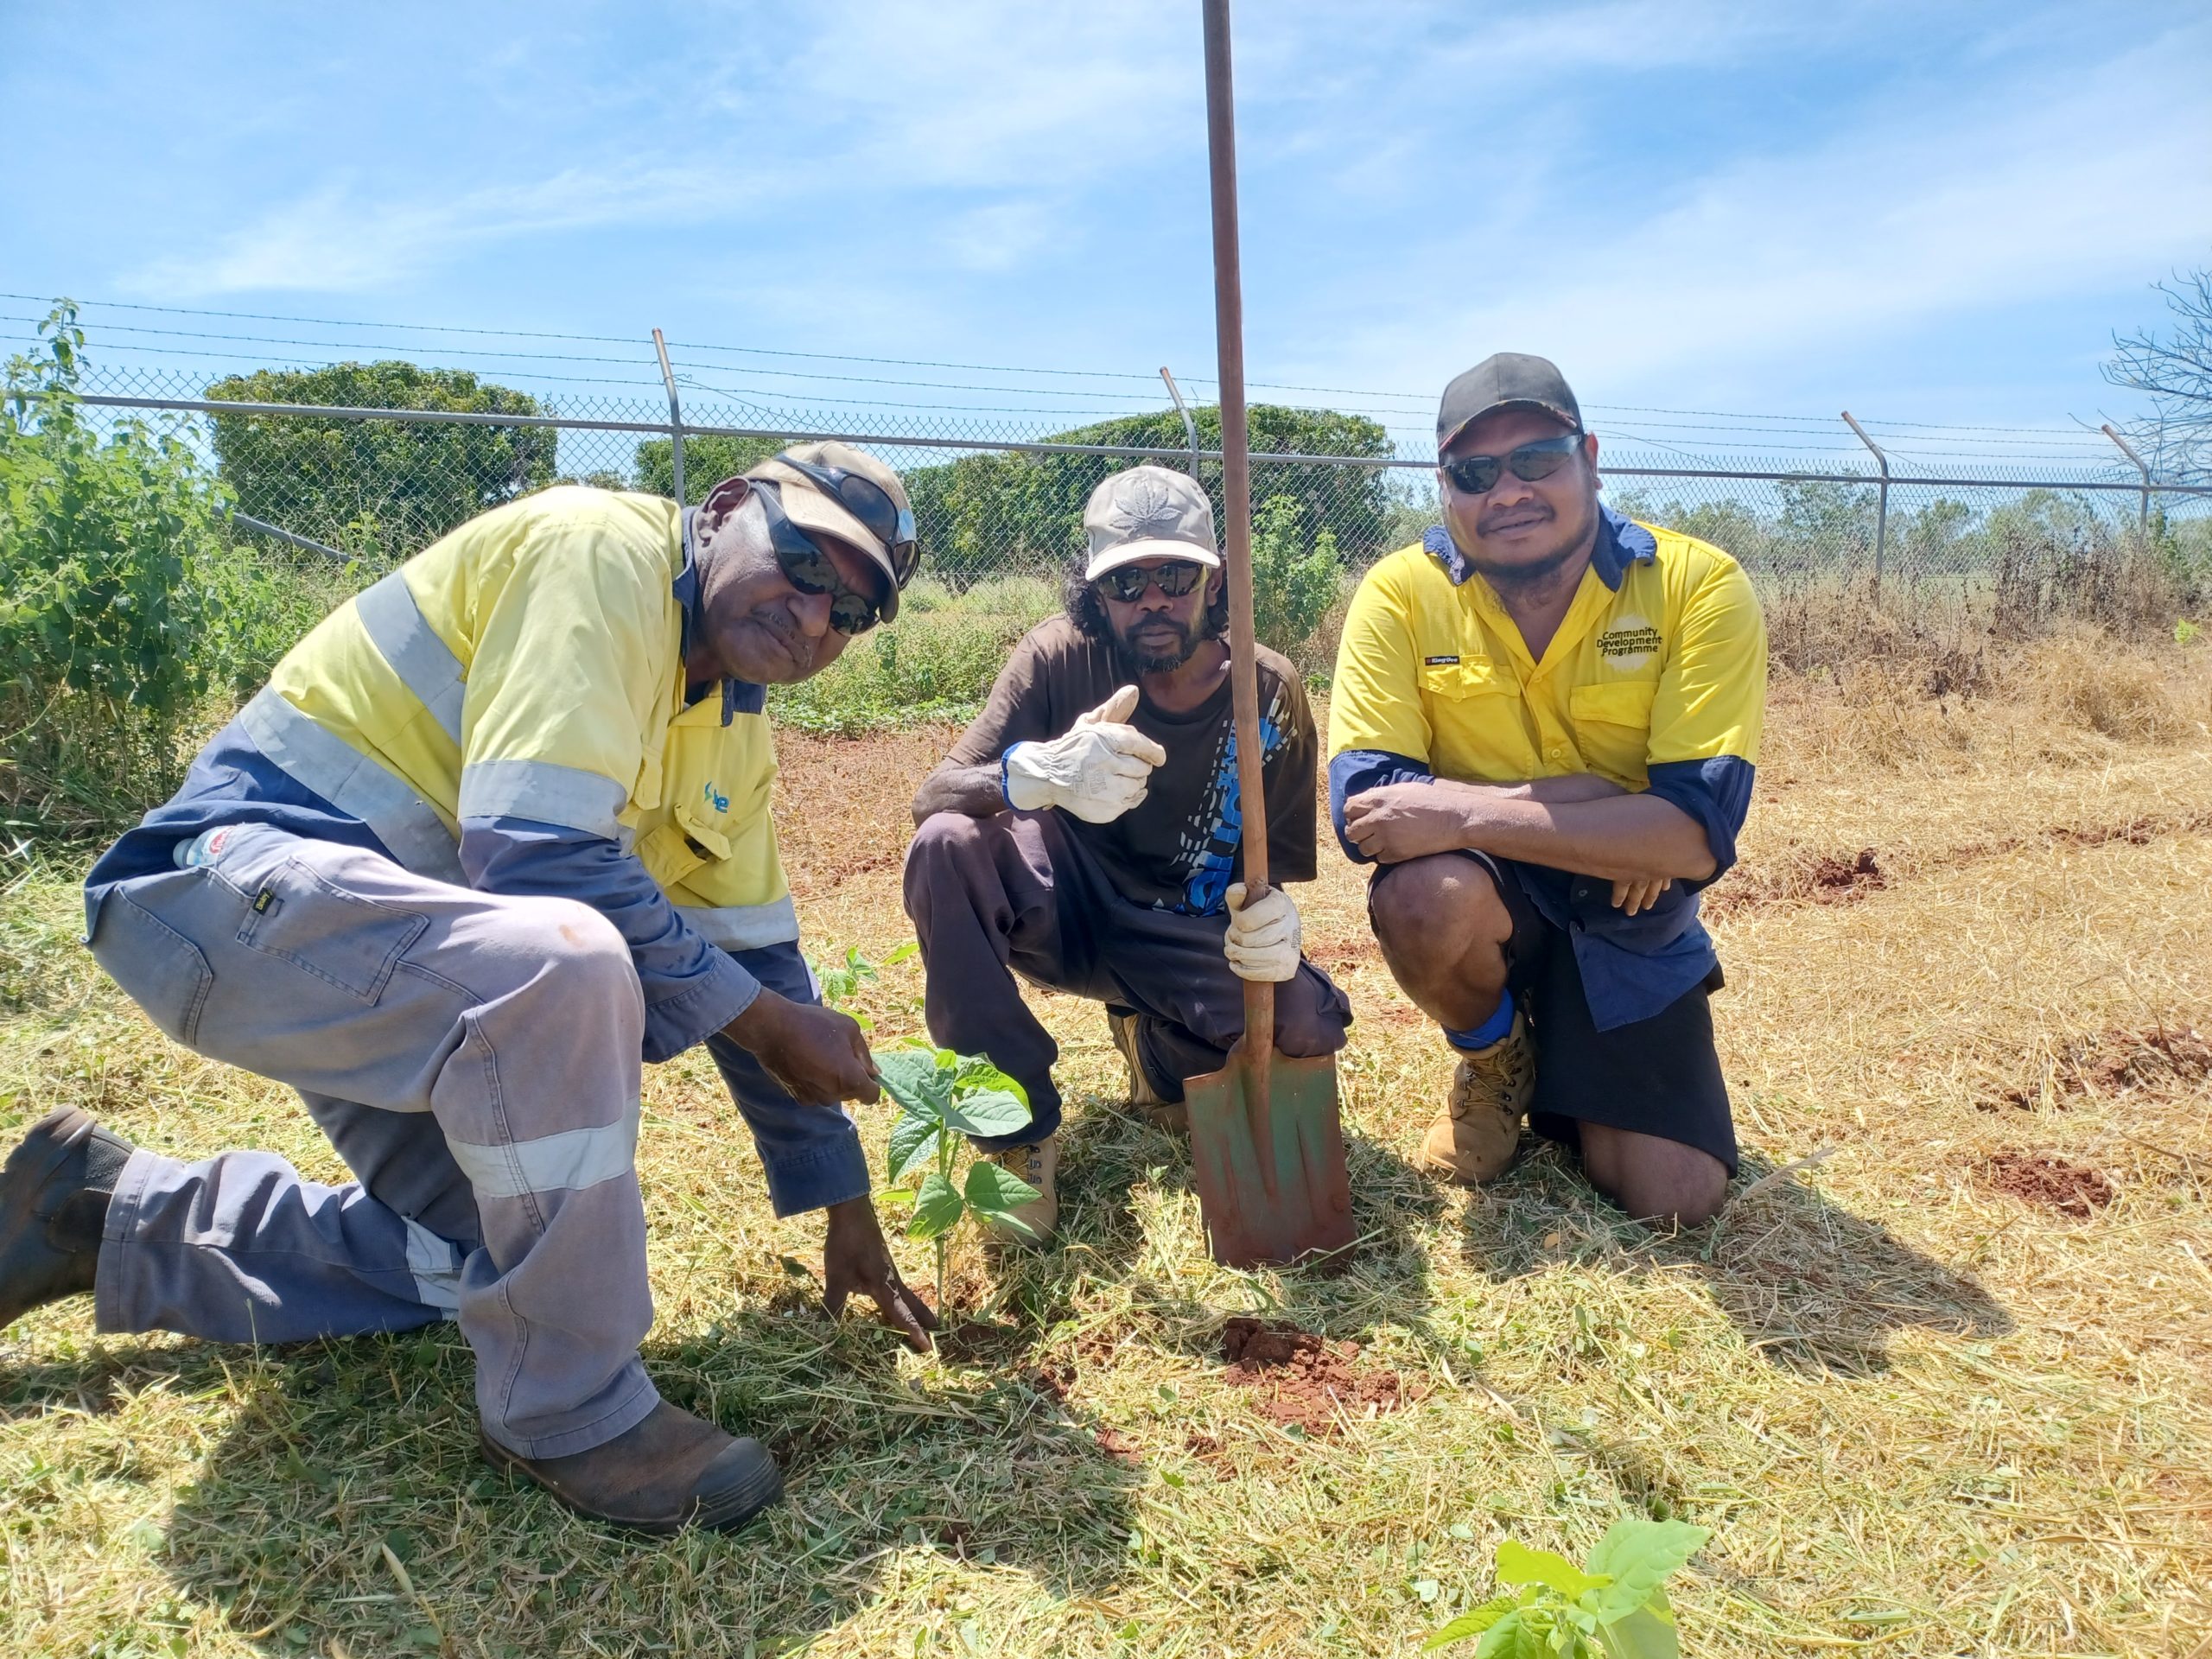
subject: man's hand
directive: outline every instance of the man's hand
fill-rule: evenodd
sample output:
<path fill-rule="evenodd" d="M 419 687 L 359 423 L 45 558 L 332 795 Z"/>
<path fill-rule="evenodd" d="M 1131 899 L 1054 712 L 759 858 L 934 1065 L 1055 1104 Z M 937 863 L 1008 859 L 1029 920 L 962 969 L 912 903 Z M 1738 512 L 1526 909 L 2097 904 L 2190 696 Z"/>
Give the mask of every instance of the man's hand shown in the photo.
<path fill-rule="evenodd" d="M 1414 781 L 1386 785 L 1351 797 L 1344 804 L 1346 834 L 1367 857 L 1386 864 L 1468 847 L 1469 817 L 1465 793 L 1440 782 Z"/>
<path fill-rule="evenodd" d="M 858 1023 L 840 1012 L 791 1000 L 763 987 L 751 1005 L 724 1028 L 731 1039 L 754 1056 L 772 1077 L 801 1103 L 853 1101 L 872 1103 L 880 1099 L 876 1070 Z"/>
<path fill-rule="evenodd" d="M 1612 884 L 1611 901 L 1613 906 L 1630 917 L 1653 907 L 1661 895 L 1672 886 L 1671 878 L 1657 878 L 1645 880 L 1629 879 L 1617 880 Z"/>
<path fill-rule="evenodd" d="M 902 1283 L 869 1198 L 864 1196 L 829 1207 L 823 1253 L 825 1309 L 834 1318 L 841 1316 L 850 1294 L 857 1292 L 874 1300 L 881 1324 L 899 1335 L 912 1351 L 926 1354 L 933 1346 L 928 1332 L 939 1328 L 938 1316 Z"/>
<path fill-rule="evenodd" d="M 1071 731 L 1055 740 L 1016 743 L 1004 757 L 1007 804 L 1023 811 L 1059 806 L 1090 823 L 1109 823 L 1144 800 L 1152 768 L 1166 762 L 1166 751 L 1156 742 L 1127 722 L 1140 700 L 1138 687 L 1126 684 L 1100 706 L 1077 717 Z"/>
<path fill-rule="evenodd" d="M 1230 917 L 1224 951 L 1234 972 L 1245 980 L 1280 982 L 1294 978 L 1301 960 L 1300 919 L 1294 904 L 1281 888 L 1270 887 L 1258 900 L 1248 903 L 1246 884 L 1237 881 L 1228 887 L 1225 899 Z"/>

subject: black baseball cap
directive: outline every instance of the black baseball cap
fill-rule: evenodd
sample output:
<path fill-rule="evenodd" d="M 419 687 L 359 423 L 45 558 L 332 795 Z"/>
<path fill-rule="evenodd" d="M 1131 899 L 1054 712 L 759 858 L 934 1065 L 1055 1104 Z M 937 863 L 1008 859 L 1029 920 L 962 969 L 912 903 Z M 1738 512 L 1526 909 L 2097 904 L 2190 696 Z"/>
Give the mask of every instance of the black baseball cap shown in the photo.
<path fill-rule="evenodd" d="M 1446 388 L 1440 406 L 1437 426 L 1437 446 L 1440 456 L 1471 423 L 1496 409 L 1512 407 L 1536 408 L 1563 421 L 1577 434 L 1583 429 L 1578 403 L 1560 370 L 1547 359 L 1517 353 L 1498 353 L 1454 378 Z"/>

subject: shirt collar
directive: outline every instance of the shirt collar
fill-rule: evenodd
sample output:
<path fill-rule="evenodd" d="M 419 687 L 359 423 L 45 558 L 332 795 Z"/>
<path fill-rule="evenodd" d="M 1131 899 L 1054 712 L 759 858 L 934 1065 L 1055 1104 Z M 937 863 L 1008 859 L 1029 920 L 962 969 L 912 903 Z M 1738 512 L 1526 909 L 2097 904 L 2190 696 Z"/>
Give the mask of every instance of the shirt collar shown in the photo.
<path fill-rule="evenodd" d="M 671 583 L 671 593 L 681 607 L 679 658 L 688 664 L 690 645 L 697 628 L 702 625 L 699 577 L 695 550 L 695 521 L 698 508 L 689 507 L 683 510 L 681 543 L 683 563 Z M 765 686 L 726 677 L 719 682 L 721 690 L 721 724 L 728 726 L 736 714 L 757 715 L 765 711 Z M 686 685 L 686 707 L 696 704 L 706 693 L 707 682 L 696 686 Z"/>
<path fill-rule="evenodd" d="M 1656 559 L 1656 540 L 1650 531 L 1599 502 L 1599 530 L 1589 563 L 1610 591 L 1618 591 L 1630 564 L 1649 563 Z M 1462 585 L 1473 572 L 1473 567 L 1450 537 L 1446 526 L 1437 525 L 1423 532 L 1422 548 L 1440 563 L 1453 587 Z"/>

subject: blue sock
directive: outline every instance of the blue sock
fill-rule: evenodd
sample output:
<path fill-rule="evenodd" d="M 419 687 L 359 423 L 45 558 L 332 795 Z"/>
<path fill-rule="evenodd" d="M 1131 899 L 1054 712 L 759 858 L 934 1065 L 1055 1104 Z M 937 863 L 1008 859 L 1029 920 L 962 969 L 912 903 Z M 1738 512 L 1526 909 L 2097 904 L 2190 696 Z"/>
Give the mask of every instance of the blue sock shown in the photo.
<path fill-rule="evenodd" d="M 1501 992 L 1499 1004 L 1491 1017 L 1479 1026 L 1463 1031 L 1446 1029 L 1444 1033 L 1451 1046 L 1470 1052 L 1487 1048 L 1504 1038 L 1510 1031 L 1515 1013 L 1515 1003 L 1510 990 Z"/>

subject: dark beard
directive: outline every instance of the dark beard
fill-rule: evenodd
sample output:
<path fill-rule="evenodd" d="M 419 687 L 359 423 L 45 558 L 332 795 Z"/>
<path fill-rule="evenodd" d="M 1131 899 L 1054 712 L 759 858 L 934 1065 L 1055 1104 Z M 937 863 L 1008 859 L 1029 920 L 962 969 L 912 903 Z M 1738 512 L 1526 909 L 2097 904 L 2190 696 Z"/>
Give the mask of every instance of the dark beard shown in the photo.
<path fill-rule="evenodd" d="M 1532 592 L 1546 587 L 1580 551 L 1579 541 L 1537 562 L 1503 565 L 1469 558 L 1469 564 L 1498 592 Z"/>
<path fill-rule="evenodd" d="M 1178 645 L 1166 652 L 1150 652 L 1135 648 L 1117 629 L 1114 633 L 1115 652 L 1124 667 L 1138 675 L 1173 671 L 1188 661 L 1204 641 L 1203 620 L 1186 626 L 1167 620 L 1167 626 L 1177 631 Z"/>

